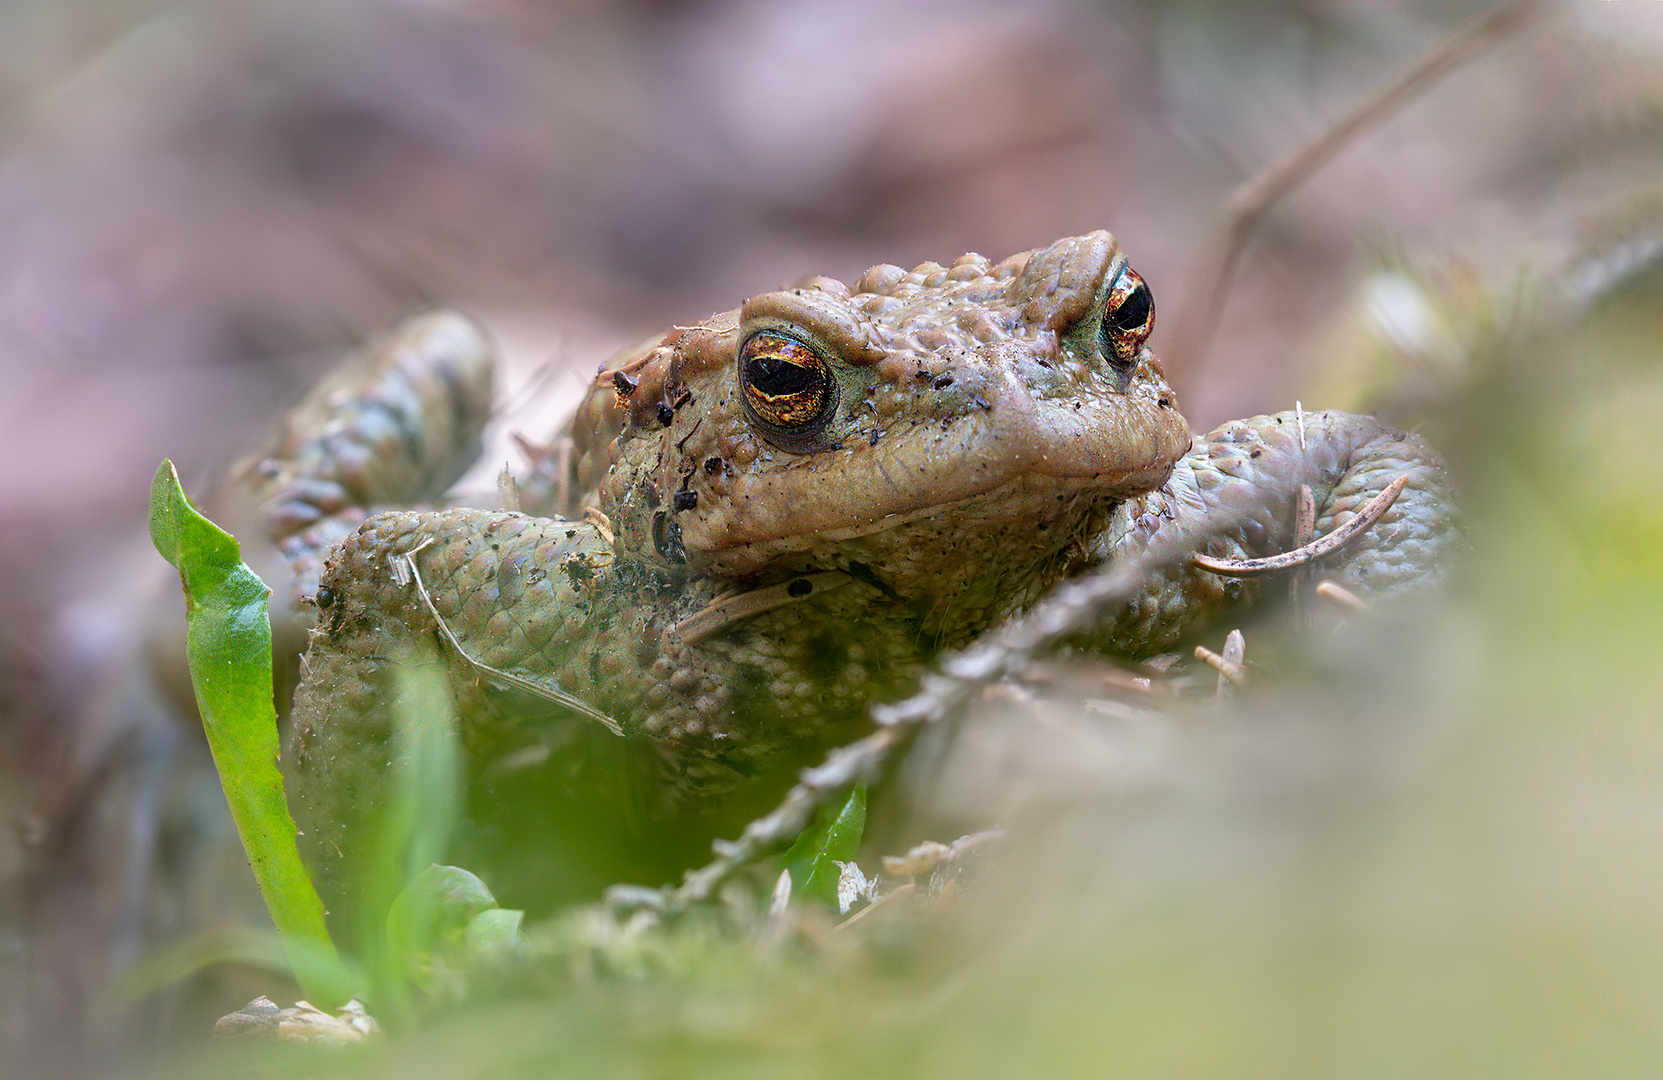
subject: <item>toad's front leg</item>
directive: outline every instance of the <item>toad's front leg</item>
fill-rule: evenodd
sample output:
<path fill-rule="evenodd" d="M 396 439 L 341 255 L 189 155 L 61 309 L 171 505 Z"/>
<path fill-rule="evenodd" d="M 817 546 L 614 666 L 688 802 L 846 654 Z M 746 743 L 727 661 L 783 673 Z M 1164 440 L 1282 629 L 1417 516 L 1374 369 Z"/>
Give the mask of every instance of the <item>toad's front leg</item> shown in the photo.
<path fill-rule="evenodd" d="M 284 756 L 304 852 L 332 906 L 348 905 L 383 830 L 391 775 L 404 749 L 400 724 L 455 720 L 469 761 L 480 763 L 574 724 L 612 739 L 622 732 L 618 719 L 638 716 L 661 627 L 656 607 L 640 602 L 641 590 L 663 584 L 645 582 L 641 569 L 617 563 L 606 529 L 593 523 L 531 517 L 508 511 L 458 509 L 434 512 L 391 512 L 370 518 L 331 553 L 319 590 L 320 625 L 308 650 Z M 403 690 L 411 672 L 438 673 L 436 684 L 448 698 L 451 717 L 409 716 Z"/>
<path fill-rule="evenodd" d="M 1364 416 L 1334 411 L 1302 413 L 1287 412 L 1230 422 L 1197 439 L 1161 489 L 1121 504 L 1092 551 L 1099 562 L 1129 558 L 1176 532 L 1197 536 L 1203 553 L 1227 559 L 1254 559 L 1286 552 L 1304 541 L 1294 534 L 1299 488 L 1308 484 L 1314 499 L 1314 533 L 1319 536 L 1345 524 L 1400 476 L 1406 479 L 1401 493 L 1375 524 L 1320 564 L 1324 574 L 1364 597 L 1387 600 L 1433 590 L 1447 578 L 1462 533 L 1450 483 L 1441 460 L 1420 438 Z M 1166 648 L 1256 600 L 1262 582 L 1222 576 L 1188 564 L 1163 573 L 1103 630 L 1103 644 L 1121 654 L 1144 655 Z"/>

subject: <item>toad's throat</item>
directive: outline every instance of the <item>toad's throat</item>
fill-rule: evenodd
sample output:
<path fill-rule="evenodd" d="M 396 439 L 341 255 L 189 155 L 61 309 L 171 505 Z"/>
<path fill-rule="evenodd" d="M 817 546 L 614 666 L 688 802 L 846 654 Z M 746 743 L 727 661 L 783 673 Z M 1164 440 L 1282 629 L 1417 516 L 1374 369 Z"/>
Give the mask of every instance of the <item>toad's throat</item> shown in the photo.
<path fill-rule="evenodd" d="M 934 640 L 958 642 L 1035 597 L 1079 558 L 1082 539 L 1106 520 L 1117 500 L 1094 490 L 1065 493 L 1043 478 L 1023 477 L 989 493 L 847 529 L 729 549 L 712 554 L 708 565 L 718 573 L 740 566 L 759 584 L 835 568 L 867 587 L 850 592 L 841 602 L 850 606 L 861 595 L 894 613 L 908 609 L 912 627 Z"/>

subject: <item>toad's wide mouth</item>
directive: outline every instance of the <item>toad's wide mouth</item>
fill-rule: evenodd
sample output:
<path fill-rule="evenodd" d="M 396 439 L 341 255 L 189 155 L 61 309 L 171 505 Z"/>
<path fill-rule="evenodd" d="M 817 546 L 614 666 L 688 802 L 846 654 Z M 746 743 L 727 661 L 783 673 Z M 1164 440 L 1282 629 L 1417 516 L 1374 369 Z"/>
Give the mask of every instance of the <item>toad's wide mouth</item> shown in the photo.
<path fill-rule="evenodd" d="M 1042 399 L 1008 369 L 987 388 L 984 405 L 947 422 L 922 422 L 888 434 L 876 445 L 861 444 L 792 459 L 787 465 L 735 477 L 728 500 L 682 517 L 682 538 L 690 559 L 720 562 L 731 572 L 744 572 L 827 534 L 851 535 L 876 532 L 934 509 L 983 495 L 1020 480 L 1051 482 L 1059 494 L 1089 490 L 1124 498 L 1161 485 L 1188 446 L 1192 436 L 1162 379 L 1126 393 L 1104 389 L 1078 396 Z M 1031 507 L 1012 506 L 1013 513 L 1032 513 Z"/>

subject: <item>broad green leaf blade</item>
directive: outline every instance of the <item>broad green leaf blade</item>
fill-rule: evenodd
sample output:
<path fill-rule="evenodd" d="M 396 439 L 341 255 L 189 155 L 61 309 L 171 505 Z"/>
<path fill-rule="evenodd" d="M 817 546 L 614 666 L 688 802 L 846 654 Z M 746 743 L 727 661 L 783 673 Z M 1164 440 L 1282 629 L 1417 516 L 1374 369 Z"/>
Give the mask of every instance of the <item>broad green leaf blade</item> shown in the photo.
<path fill-rule="evenodd" d="M 835 813 L 823 811 L 814 824 L 801 835 L 783 857 L 785 868 L 792 874 L 792 900 L 808 900 L 836 907 L 838 902 L 839 862 L 849 862 L 855 859 L 864 831 L 866 812 L 866 795 L 864 786 L 856 785 Z"/>
<path fill-rule="evenodd" d="M 178 569 L 187 604 L 187 655 L 204 729 L 236 827 L 290 963 L 307 997 L 322 1009 L 332 1010 L 349 998 L 352 985 L 325 927 L 323 905 L 300 859 L 295 839 L 297 830 L 286 803 L 277 761 L 279 749 L 272 686 L 272 642 L 265 584 L 241 560 L 237 541 L 201 514 L 187 500 L 171 461 L 163 460 L 152 484 L 149 522 L 152 539 L 159 553 Z"/>

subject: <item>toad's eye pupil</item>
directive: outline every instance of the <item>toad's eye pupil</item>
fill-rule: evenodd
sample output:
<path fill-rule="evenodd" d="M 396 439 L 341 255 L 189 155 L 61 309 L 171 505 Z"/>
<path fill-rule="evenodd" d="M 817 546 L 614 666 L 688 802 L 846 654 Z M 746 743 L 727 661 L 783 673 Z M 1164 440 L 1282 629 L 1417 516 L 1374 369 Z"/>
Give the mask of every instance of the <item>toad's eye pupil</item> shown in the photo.
<path fill-rule="evenodd" d="M 762 354 L 755 357 L 749 362 L 748 373 L 750 385 L 757 394 L 768 397 L 790 396 L 813 390 L 819 384 L 813 369 L 794 361 L 775 355 Z"/>
<path fill-rule="evenodd" d="M 1152 307 L 1150 294 L 1146 285 L 1140 283 L 1133 293 L 1117 308 L 1107 316 L 1118 331 L 1128 334 L 1136 333 L 1148 322 Z"/>
<path fill-rule="evenodd" d="M 741 347 L 739 359 L 747 407 L 752 418 L 767 432 L 778 435 L 795 436 L 814 433 L 829 420 L 836 407 L 836 380 L 826 360 L 812 346 L 784 333 L 764 329 L 750 336 Z"/>
<path fill-rule="evenodd" d="M 1102 333 L 1105 354 L 1111 361 L 1128 366 L 1136 357 L 1152 330 L 1154 317 L 1152 294 L 1139 274 L 1125 266 L 1111 287 L 1103 316 Z"/>

